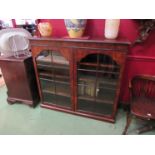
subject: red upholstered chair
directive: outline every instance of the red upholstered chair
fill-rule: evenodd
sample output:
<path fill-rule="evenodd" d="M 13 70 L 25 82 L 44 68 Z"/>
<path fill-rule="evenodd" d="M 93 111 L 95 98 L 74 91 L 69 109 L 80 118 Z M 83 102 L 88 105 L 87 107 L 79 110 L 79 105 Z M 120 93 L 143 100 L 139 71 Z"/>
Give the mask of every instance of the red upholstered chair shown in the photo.
<path fill-rule="evenodd" d="M 131 112 L 127 113 L 127 119 L 126 126 L 123 132 L 123 134 L 126 134 L 129 126 L 131 122 L 133 116 L 135 116 L 138 118 L 145 120 L 155 120 L 155 76 L 145 75 L 135 75 L 129 83 L 130 95 L 130 111 Z M 155 124 L 153 125 L 147 125 L 144 127 L 139 129 L 138 132 L 139 134 L 150 130 L 155 129 Z"/>

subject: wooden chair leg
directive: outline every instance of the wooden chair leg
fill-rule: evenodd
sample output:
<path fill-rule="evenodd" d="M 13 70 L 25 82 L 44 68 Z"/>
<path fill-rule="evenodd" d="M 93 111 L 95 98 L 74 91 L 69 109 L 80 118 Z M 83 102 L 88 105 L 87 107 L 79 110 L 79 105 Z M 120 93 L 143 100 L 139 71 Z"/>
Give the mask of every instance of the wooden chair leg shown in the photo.
<path fill-rule="evenodd" d="M 122 134 L 125 135 L 127 134 L 127 131 L 132 119 L 132 114 L 129 113 L 131 112 L 127 112 L 127 116 L 126 125 L 124 130 Z"/>
<path fill-rule="evenodd" d="M 155 129 L 155 125 L 148 125 L 139 129 L 138 130 L 138 134 L 142 134 L 142 133 L 150 131 Z"/>

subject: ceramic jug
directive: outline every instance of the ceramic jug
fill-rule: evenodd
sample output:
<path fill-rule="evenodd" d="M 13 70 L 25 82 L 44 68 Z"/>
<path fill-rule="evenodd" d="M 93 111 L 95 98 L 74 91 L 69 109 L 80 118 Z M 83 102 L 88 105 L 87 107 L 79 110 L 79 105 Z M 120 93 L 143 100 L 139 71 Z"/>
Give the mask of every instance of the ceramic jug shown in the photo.
<path fill-rule="evenodd" d="M 38 24 L 38 29 L 42 37 L 50 37 L 52 34 L 52 25 L 48 22 L 43 22 Z"/>

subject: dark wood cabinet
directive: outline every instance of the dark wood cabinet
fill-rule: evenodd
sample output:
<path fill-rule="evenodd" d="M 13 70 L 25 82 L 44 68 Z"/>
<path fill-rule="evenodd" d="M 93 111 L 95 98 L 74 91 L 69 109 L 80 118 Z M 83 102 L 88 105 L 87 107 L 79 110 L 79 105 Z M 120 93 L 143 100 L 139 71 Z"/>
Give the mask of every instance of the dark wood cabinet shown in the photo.
<path fill-rule="evenodd" d="M 38 85 L 40 96 L 42 101 L 41 105 L 42 107 L 61 111 L 68 112 L 74 114 L 111 122 L 115 122 L 115 117 L 117 110 L 118 101 L 120 90 L 120 86 L 127 53 L 130 42 L 122 40 L 113 40 L 93 39 L 85 40 L 69 39 L 47 38 L 31 38 L 30 41 L 35 69 Z"/>
<path fill-rule="evenodd" d="M 24 57 L 20 58 L 10 57 L 6 58 L 2 57 L 0 59 L 0 65 L 4 78 L 7 88 L 7 93 L 8 97 L 7 99 L 10 104 L 12 104 L 16 102 L 21 102 L 29 105 L 33 107 L 39 102 L 39 96 L 36 79 L 33 64 L 32 57 Z"/>

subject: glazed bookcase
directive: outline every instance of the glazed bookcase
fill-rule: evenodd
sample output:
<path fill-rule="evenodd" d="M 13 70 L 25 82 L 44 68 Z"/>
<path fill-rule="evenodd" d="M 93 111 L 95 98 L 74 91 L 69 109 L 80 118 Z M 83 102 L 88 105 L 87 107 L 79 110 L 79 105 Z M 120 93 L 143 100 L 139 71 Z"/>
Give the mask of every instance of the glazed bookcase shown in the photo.
<path fill-rule="evenodd" d="M 49 38 L 31 38 L 30 41 L 32 51 L 33 59 L 38 86 L 41 99 L 41 107 L 70 113 L 96 119 L 105 121 L 114 122 L 117 110 L 122 76 L 123 71 L 128 50 L 129 42 L 122 40 L 111 40 L 95 39 L 83 40 L 71 39 Z"/>

